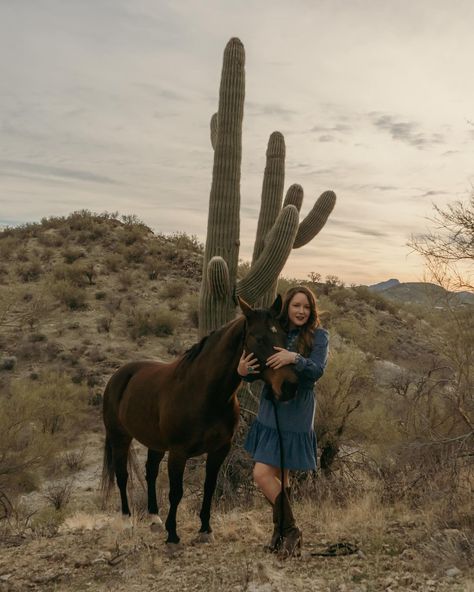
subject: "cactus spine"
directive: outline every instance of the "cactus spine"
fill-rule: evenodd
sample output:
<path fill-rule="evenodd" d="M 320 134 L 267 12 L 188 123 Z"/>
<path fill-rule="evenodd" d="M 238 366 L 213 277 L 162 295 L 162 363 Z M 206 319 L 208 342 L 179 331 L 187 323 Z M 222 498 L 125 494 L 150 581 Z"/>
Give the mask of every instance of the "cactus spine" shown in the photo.
<path fill-rule="evenodd" d="M 237 282 L 237 269 L 239 249 L 240 216 L 240 175 L 242 148 L 242 128 L 245 87 L 245 55 L 243 45 L 239 39 L 233 37 L 228 43 L 224 52 L 218 111 L 211 119 L 210 133 L 214 156 L 206 245 L 205 249 L 199 311 L 199 332 L 202 337 L 231 319 L 235 313 L 236 298 L 237 294 L 251 304 L 269 305 L 273 301 L 278 277 L 285 264 L 292 249 L 306 245 L 323 227 L 335 204 L 336 195 L 331 191 L 324 192 L 301 224 L 298 219 L 303 197 L 303 191 L 300 185 L 293 185 L 289 188 L 282 207 L 284 185 L 285 143 L 282 133 L 272 132 L 268 143 L 261 199 L 261 206 L 251 267 L 245 277 Z"/>

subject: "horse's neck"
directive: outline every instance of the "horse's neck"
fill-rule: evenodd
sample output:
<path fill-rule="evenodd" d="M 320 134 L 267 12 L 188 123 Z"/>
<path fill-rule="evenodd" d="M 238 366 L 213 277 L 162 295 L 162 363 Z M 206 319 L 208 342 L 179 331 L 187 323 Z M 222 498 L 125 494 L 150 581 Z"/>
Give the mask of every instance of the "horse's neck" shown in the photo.
<path fill-rule="evenodd" d="M 245 326 L 245 318 L 243 317 L 233 321 L 223 328 L 222 332 L 215 340 L 211 346 L 207 348 L 202 360 L 206 366 L 206 377 L 202 376 L 201 379 L 206 380 L 210 383 L 215 384 L 217 380 L 222 385 L 222 389 L 229 397 L 231 393 L 226 393 L 230 389 L 234 390 L 238 385 L 240 378 L 237 373 L 237 366 L 243 350 L 243 346 Z"/>

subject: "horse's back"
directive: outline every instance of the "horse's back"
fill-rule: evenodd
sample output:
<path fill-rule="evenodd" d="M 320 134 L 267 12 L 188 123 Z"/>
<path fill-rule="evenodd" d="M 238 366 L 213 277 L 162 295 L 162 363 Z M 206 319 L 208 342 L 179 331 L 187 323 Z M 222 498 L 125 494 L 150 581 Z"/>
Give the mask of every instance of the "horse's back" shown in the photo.
<path fill-rule="evenodd" d="M 106 427 L 110 427 L 118 422 L 119 408 L 125 392 L 131 380 L 144 372 L 157 369 L 167 365 L 156 360 L 143 360 L 137 361 L 129 362 L 121 366 L 110 378 L 105 388 L 103 402 L 103 406 L 104 422 Z"/>

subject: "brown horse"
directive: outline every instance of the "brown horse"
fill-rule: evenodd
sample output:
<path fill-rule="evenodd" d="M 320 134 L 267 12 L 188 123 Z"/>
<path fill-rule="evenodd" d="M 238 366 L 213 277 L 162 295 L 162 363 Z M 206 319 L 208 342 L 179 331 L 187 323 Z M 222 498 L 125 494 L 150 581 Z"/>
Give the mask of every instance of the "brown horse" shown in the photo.
<path fill-rule="evenodd" d="M 297 378 L 290 365 L 277 370 L 265 366 L 265 361 L 274 351 L 273 346 L 285 347 L 285 334 L 276 320 L 281 309 L 281 299 L 279 296 L 269 310 L 253 309 L 243 301 L 238 299 L 244 315 L 232 321 L 202 340 L 173 362 L 143 361 L 128 363 L 115 372 L 106 386 L 103 404 L 103 415 L 106 432 L 102 485 L 105 492 L 112 488 L 114 473 L 120 490 L 122 513 L 130 516 L 126 487 L 128 478 L 127 463 L 130 445 L 133 437 L 147 447 L 146 478 L 148 493 L 148 512 L 157 518 L 156 480 L 160 462 L 168 450 L 168 464 L 170 509 L 165 524 L 168 535 L 166 543 L 179 543 L 179 538 L 176 531 L 176 512 L 183 493 L 183 473 L 188 458 L 207 453 L 206 470 L 202 507 L 200 512 L 202 541 L 211 533 L 210 518 L 211 501 L 215 488 L 219 469 L 229 451 L 239 418 L 239 405 L 235 392 L 242 381 L 236 370 L 243 350 L 254 353 L 259 361 L 261 372 L 258 376 L 271 385 L 275 398 L 286 398 L 295 394 Z"/>

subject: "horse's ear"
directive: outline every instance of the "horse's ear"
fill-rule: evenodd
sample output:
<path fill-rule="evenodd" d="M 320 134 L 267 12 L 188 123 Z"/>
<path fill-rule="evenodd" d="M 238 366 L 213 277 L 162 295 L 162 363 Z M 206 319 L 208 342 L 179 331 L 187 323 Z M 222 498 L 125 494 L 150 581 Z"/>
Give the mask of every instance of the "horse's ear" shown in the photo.
<path fill-rule="evenodd" d="M 239 296 L 237 296 L 239 304 L 240 307 L 244 315 L 248 318 L 251 314 L 253 311 L 252 307 L 244 300 Z"/>
<path fill-rule="evenodd" d="M 278 294 L 275 300 L 270 309 L 274 316 L 278 316 L 281 312 L 282 306 L 282 299 L 280 294 Z"/>

